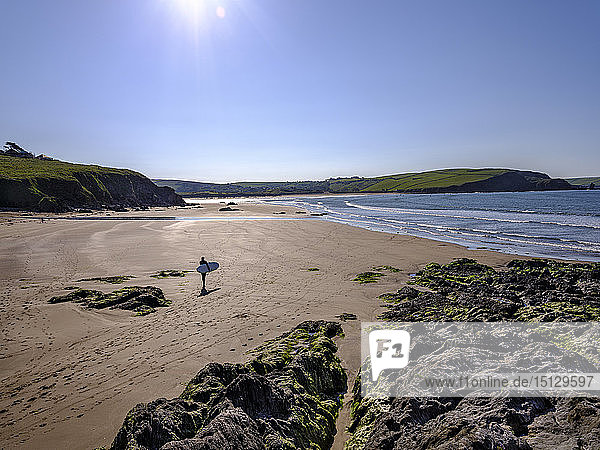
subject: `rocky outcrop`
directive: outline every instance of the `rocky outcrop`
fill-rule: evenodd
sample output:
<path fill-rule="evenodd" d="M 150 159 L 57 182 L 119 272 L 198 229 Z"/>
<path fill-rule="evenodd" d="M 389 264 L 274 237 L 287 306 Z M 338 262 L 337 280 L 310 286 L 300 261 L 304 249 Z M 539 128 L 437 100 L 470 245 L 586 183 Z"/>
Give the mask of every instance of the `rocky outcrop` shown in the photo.
<path fill-rule="evenodd" d="M 352 435 L 346 448 L 411 449 L 444 449 L 465 448 L 490 449 L 551 449 L 564 448 L 593 449 L 600 448 L 600 398 L 404 398 L 386 399 L 362 398 L 360 394 L 360 379 L 356 379 L 349 431 Z M 408 322 L 487 321 L 596 321 L 600 319 L 600 264 L 571 264 L 545 260 L 511 261 L 505 271 L 498 271 L 469 259 L 460 259 L 446 265 L 430 264 L 416 274 L 412 283 L 430 289 L 426 291 L 407 286 L 394 293 L 381 295 L 388 309 L 380 317 L 385 320 Z"/>
<path fill-rule="evenodd" d="M 105 308 L 129 310 L 134 311 L 136 315 L 140 316 L 155 312 L 156 307 L 168 306 L 172 303 L 165 298 L 161 289 L 151 286 L 144 287 L 132 286 L 116 290 L 111 293 L 107 294 L 97 290 L 83 289 L 77 289 L 72 291 L 65 295 L 52 297 L 48 302 L 53 304 L 57 303 L 70 302 L 80 303 L 83 307 L 94 309 L 101 309 Z"/>
<path fill-rule="evenodd" d="M 469 259 L 460 259 L 446 265 L 430 264 L 415 275 L 413 283 L 432 289 L 427 292 L 417 290 L 411 287 L 405 287 L 396 293 L 381 295 L 382 299 L 387 303 L 387 311 L 381 315 L 384 320 L 410 322 L 433 321 L 600 321 L 600 263 L 586 264 L 572 264 L 546 260 L 514 260 L 509 263 L 507 271 L 498 271 Z"/>
<path fill-rule="evenodd" d="M 333 338 L 342 334 L 339 323 L 319 321 L 308 321 L 251 352 L 252 358 L 247 364 L 208 364 L 190 381 L 181 395 L 171 400 L 161 399 L 145 404 L 139 404 L 129 412 L 111 446 L 112 450 L 131 449 L 261 449 L 330 448 L 336 431 L 335 424 L 347 383 L 346 375 L 340 364 Z"/>
<path fill-rule="evenodd" d="M 169 187 L 159 187 L 142 174 L 128 170 L 66 163 L 61 161 L 51 161 L 35 159 L 26 159 L 0 155 L 0 207 L 50 212 L 63 212 L 78 208 L 97 209 L 101 208 L 185 205 L 185 201 Z"/>
<path fill-rule="evenodd" d="M 385 402 L 365 398 L 353 412 L 354 420 L 349 429 L 354 435 L 347 444 L 347 449 L 420 449 L 487 449 L 522 450 L 545 449 L 600 449 L 600 400 L 596 398 L 444 398 L 399 398 Z M 361 422 L 357 419 L 362 416 L 371 418 L 370 422 Z"/>

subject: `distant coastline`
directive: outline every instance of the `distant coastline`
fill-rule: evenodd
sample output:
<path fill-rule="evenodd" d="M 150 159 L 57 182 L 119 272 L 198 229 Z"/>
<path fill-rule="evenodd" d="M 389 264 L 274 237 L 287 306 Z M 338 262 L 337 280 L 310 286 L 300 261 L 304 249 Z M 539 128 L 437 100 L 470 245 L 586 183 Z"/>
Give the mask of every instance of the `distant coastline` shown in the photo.
<path fill-rule="evenodd" d="M 415 173 L 407 173 L 368 178 L 362 177 L 340 177 L 317 181 L 209 183 L 164 179 L 151 180 L 142 174 L 131 170 L 63 162 L 44 155 L 35 156 L 13 142 L 7 142 L 0 156 L 0 208 L 6 209 L 51 212 L 63 212 L 81 209 L 122 209 L 136 207 L 185 205 L 183 198 L 228 198 L 297 195 L 341 195 L 403 193 L 413 194 L 546 191 L 593 189 L 598 177 L 573 178 L 568 180 L 552 177 L 542 172 L 497 168 L 462 168 L 444 169 Z"/>
<path fill-rule="evenodd" d="M 510 169 L 487 168 L 483 169 L 457 168 L 428 171 L 426 172 L 400 174 L 369 178 L 358 177 L 340 178 L 332 178 L 321 181 L 270 182 L 208 183 L 192 181 L 161 179 L 152 180 L 159 186 L 167 186 L 173 188 L 175 192 L 183 197 L 210 198 L 296 195 L 374 194 L 393 193 L 463 193 L 486 192 L 512 192 L 585 189 L 589 186 L 576 185 L 559 178 L 552 178 L 545 173 Z"/>

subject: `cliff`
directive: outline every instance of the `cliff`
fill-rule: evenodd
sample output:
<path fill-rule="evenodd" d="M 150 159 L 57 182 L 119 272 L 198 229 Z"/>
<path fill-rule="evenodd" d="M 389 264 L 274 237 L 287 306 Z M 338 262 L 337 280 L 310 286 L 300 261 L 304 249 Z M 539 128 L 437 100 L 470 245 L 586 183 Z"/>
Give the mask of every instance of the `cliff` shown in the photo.
<path fill-rule="evenodd" d="M 48 212 L 63 212 L 78 208 L 98 209 L 103 208 L 153 206 L 167 206 L 184 205 L 185 201 L 169 187 L 159 187 L 142 174 L 131 170 L 110 168 L 92 165 L 73 164 L 60 161 L 25 158 L 0 155 L 0 208 L 8 208 Z"/>

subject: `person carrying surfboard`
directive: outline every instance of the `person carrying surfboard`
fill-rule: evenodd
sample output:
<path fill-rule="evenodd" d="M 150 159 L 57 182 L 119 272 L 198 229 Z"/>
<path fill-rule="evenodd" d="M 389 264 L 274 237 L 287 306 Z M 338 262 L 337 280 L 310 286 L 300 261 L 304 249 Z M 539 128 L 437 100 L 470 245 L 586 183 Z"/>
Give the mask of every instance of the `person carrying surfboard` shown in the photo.
<path fill-rule="evenodd" d="M 206 265 L 207 269 L 207 272 L 201 272 L 202 280 L 202 288 L 201 292 L 202 294 L 206 294 L 207 292 L 205 286 L 206 275 L 208 271 L 210 271 L 209 263 L 206 261 L 204 256 L 202 256 L 200 261 L 199 263 L 199 267 L 203 266 L 201 265 Z"/>
<path fill-rule="evenodd" d="M 202 287 L 200 295 L 202 296 L 208 294 L 208 292 L 205 287 L 206 274 L 215 270 L 219 268 L 219 263 L 215 262 L 207 262 L 204 257 L 201 257 L 200 264 L 196 269 L 202 276 Z"/>

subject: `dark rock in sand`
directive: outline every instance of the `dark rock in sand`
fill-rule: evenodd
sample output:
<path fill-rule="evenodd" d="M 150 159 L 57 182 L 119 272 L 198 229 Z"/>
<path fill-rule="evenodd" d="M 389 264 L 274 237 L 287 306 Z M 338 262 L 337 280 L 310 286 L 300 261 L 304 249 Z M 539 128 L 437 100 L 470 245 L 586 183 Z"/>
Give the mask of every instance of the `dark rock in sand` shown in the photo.
<path fill-rule="evenodd" d="M 121 205 L 111 205 L 113 206 L 108 206 L 108 210 L 116 212 L 127 212 L 127 209 Z"/>
<path fill-rule="evenodd" d="M 431 289 L 431 292 L 423 292 L 410 287 L 405 287 L 396 293 L 384 294 L 380 296 L 387 304 L 388 310 L 380 316 L 386 320 L 411 322 L 418 321 L 577 321 L 600 320 L 600 264 L 572 264 L 546 260 L 514 260 L 509 263 L 507 271 L 498 271 L 469 259 L 460 259 L 446 265 L 430 264 L 416 274 L 412 283 Z"/>
<path fill-rule="evenodd" d="M 85 307 L 95 309 L 101 309 L 105 308 L 131 310 L 138 315 L 145 315 L 154 312 L 156 307 L 169 306 L 171 301 L 165 299 L 164 295 L 161 289 L 151 286 L 143 287 L 133 286 L 120 289 L 108 294 L 96 290 L 80 289 L 72 291 L 65 295 L 52 297 L 48 303 L 54 303 L 71 302 L 80 303 Z"/>
<path fill-rule="evenodd" d="M 369 271 L 367 272 L 361 273 L 356 276 L 352 281 L 359 282 L 357 283 L 363 284 L 370 283 L 374 283 L 378 281 L 378 278 L 385 276 L 383 273 L 377 272 L 373 272 Z"/>
<path fill-rule="evenodd" d="M 79 282 L 94 281 L 98 281 L 113 284 L 120 284 L 130 279 L 135 278 L 134 276 L 129 275 L 125 275 L 123 276 L 116 276 L 100 277 L 86 278 L 78 280 L 76 281 Z"/>
<path fill-rule="evenodd" d="M 172 270 L 162 270 L 154 274 L 150 275 L 150 277 L 157 278 L 157 279 L 173 277 L 185 277 L 186 273 L 190 272 L 188 271 Z"/>
<path fill-rule="evenodd" d="M 535 398 L 399 398 L 390 401 L 386 405 L 367 398 L 354 414 L 355 418 L 348 429 L 354 434 L 347 448 L 352 449 L 364 448 L 391 449 L 495 449 L 518 450 L 545 449 L 600 449 L 600 399 L 566 398 L 559 399 Z M 373 420 L 367 428 L 357 420 L 359 413 Z"/>
<path fill-rule="evenodd" d="M 357 316 L 355 314 L 349 313 L 344 312 L 336 316 L 335 317 L 339 319 L 343 322 L 348 321 L 357 320 Z"/>
<path fill-rule="evenodd" d="M 208 364 L 192 379 L 179 397 L 171 400 L 160 399 L 150 403 L 138 405 L 129 412 L 112 444 L 111 449 L 255 449 L 330 448 L 336 431 L 335 422 L 346 387 L 346 376 L 335 353 L 337 349 L 332 339 L 342 333 L 340 325 L 332 322 L 317 321 L 302 323 L 292 330 L 252 351 L 253 359 L 245 364 Z"/>

